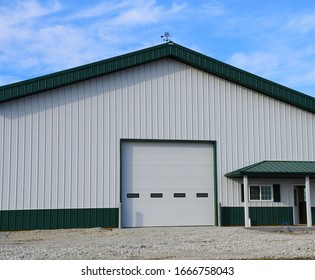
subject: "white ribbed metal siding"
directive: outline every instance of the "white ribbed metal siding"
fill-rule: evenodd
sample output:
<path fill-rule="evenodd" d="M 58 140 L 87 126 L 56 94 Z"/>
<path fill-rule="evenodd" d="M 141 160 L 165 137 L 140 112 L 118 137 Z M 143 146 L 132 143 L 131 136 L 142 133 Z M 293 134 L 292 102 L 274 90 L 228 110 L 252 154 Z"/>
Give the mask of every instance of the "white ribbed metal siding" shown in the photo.
<path fill-rule="evenodd" d="M 166 59 L 40 94 L 0 104 L 0 209 L 38 209 L 108 207 L 117 207 L 119 202 L 120 182 L 120 138 L 195 140 L 217 140 L 217 165 L 219 202 L 224 206 L 240 206 L 240 193 L 237 180 L 228 180 L 223 174 L 241 167 L 263 160 L 315 160 L 315 115 L 297 108 L 252 91 L 173 60 Z"/>

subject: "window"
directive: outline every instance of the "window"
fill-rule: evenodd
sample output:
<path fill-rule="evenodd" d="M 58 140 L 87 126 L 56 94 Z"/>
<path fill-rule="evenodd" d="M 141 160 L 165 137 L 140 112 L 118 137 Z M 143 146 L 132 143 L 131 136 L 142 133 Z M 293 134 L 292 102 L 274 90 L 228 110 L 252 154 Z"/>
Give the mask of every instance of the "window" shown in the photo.
<path fill-rule="evenodd" d="M 250 199 L 251 201 L 255 200 L 268 201 L 272 200 L 272 186 L 270 185 L 252 185 L 254 186 L 250 186 L 250 194 L 249 192 Z"/>

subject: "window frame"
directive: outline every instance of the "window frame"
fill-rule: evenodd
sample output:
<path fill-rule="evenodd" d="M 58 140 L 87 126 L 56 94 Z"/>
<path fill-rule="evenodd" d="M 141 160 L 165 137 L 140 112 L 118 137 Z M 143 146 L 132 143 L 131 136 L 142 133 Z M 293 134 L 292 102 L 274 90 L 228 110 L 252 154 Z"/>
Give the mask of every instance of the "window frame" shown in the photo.
<path fill-rule="evenodd" d="M 248 194 L 249 202 L 273 202 L 273 185 L 269 184 L 250 184 L 248 190 Z M 269 187 L 270 189 L 271 194 L 270 199 L 262 199 L 262 187 Z M 251 199 L 251 187 L 259 187 L 259 199 Z"/>

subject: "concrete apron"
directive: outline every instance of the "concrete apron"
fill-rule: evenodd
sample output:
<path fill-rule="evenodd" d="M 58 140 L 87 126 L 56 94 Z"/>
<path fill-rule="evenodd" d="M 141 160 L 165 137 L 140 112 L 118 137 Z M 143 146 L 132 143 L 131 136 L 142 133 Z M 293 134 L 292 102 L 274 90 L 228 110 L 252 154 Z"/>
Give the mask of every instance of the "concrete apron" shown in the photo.
<path fill-rule="evenodd" d="M 246 228 L 245 226 L 245 229 L 252 230 L 256 230 L 270 232 L 302 232 L 315 231 L 315 226 L 309 227 L 308 227 L 305 225 L 283 225 L 281 226 L 254 226 Z"/>

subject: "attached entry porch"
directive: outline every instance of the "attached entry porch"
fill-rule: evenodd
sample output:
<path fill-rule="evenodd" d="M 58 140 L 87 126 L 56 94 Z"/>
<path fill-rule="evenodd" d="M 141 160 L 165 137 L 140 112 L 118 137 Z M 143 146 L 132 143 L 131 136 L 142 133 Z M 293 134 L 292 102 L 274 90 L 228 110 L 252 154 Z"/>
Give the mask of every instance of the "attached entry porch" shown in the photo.
<path fill-rule="evenodd" d="M 287 223 L 291 225 L 303 225 L 311 228 L 314 223 L 315 217 L 315 162 L 305 161 L 263 161 L 226 174 L 225 176 L 233 180 L 240 182 L 241 202 L 241 207 L 228 208 L 223 207 L 222 220 L 222 225 L 245 225 L 245 227 L 264 225 L 280 225 L 283 223 Z M 239 211 L 239 221 L 232 220 L 227 216 L 234 215 L 235 210 Z"/>

